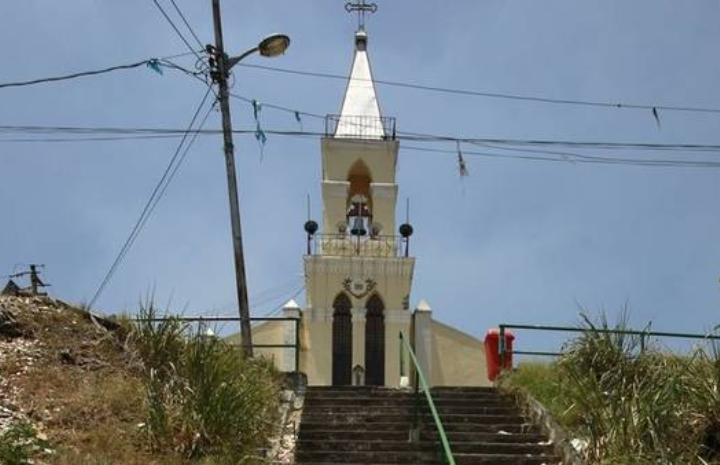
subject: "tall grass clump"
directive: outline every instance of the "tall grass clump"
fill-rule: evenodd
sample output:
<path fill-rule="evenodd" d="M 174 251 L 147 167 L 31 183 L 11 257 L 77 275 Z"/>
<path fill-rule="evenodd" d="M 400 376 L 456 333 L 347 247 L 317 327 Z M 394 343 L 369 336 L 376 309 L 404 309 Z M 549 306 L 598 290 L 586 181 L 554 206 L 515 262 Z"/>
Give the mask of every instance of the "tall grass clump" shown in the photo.
<path fill-rule="evenodd" d="M 264 445 L 272 429 L 279 391 L 276 374 L 271 364 L 261 359 L 246 359 L 240 350 L 215 337 L 206 336 L 203 327 L 193 329 L 179 319 L 170 317 L 153 323 L 159 313 L 151 303 L 141 306 L 139 317 L 132 336 L 142 367 L 146 396 L 147 418 L 146 427 L 151 446 L 156 450 L 170 449 L 179 451 L 189 458 L 212 456 L 225 458 L 232 462 L 242 460 L 254 455 L 259 447 Z"/>
<path fill-rule="evenodd" d="M 552 363 L 522 365 L 502 382 L 510 388 L 526 390 L 546 406 L 567 429 L 569 433 L 583 444 L 582 451 L 588 462 L 610 464 L 636 463 L 641 464 L 718 463 L 720 447 L 720 352 L 716 346 L 711 349 L 698 347 L 688 356 L 675 355 L 662 350 L 653 343 L 647 343 L 640 335 L 612 333 L 608 330 L 628 330 L 627 317 L 624 312 L 616 324 L 611 325 L 603 314 L 596 323 L 585 315 L 582 322 L 583 334 L 565 346 L 559 359 Z"/>
<path fill-rule="evenodd" d="M 716 341 L 712 341 L 708 350 L 697 350 L 688 364 L 687 375 L 690 381 L 686 401 L 689 405 L 691 412 L 690 425 L 696 437 L 700 438 L 700 456 L 707 461 L 720 462 L 720 346 Z"/>

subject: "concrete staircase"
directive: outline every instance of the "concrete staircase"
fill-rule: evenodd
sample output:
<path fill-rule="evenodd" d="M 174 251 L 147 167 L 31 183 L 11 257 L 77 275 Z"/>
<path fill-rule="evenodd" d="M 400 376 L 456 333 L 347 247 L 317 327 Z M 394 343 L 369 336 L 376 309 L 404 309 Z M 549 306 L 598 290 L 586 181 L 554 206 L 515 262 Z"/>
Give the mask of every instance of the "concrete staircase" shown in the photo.
<path fill-rule="evenodd" d="M 442 449 L 425 397 L 421 397 L 419 441 L 409 442 L 414 409 L 414 397 L 412 393 L 392 389 L 372 387 L 309 387 L 301 420 L 295 463 L 306 465 L 355 464 L 443 464 Z M 501 395 L 493 388 L 433 388 L 432 393 L 451 446 L 457 464 L 523 464 L 532 465 L 561 463 L 561 459 L 539 430 L 522 416 L 512 399 Z"/>

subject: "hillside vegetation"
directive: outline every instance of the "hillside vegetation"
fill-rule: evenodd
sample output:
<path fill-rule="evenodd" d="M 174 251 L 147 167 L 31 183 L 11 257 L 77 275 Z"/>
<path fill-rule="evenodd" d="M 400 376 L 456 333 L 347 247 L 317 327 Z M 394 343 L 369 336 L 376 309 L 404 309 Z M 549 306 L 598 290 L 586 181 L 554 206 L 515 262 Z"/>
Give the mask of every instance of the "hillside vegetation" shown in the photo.
<path fill-rule="evenodd" d="M 652 344 L 642 347 L 639 337 L 598 332 L 600 328 L 609 329 L 608 321 L 603 318 L 597 325 L 586 319 L 587 332 L 567 345 L 561 357 L 553 363 L 521 363 L 514 372 L 506 374 L 501 382 L 503 389 L 527 391 L 547 408 L 566 429 L 589 463 L 614 464 L 689 464 L 720 463 L 720 356 L 716 346 L 709 344 L 697 348 L 688 356 L 673 355 Z M 614 329 L 626 329 L 622 320 Z"/>
<path fill-rule="evenodd" d="M 264 446 L 275 421 L 278 387 L 277 376 L 270 365 L 260 360 L 245 360 L 236 349 L 213 337 L 206 337 L 177 320 L 156 324 L 91 318 L 88 312 L 49 298 L 0 297 L 0 463 L 11 465 L 31 463 L 69 464 L 180 464 L 191 463 L 216 464 L 259 463 L 258 450 Z M 154 317 L 156 311 L 150 306 L 141 310 L 141 316 Z"/>

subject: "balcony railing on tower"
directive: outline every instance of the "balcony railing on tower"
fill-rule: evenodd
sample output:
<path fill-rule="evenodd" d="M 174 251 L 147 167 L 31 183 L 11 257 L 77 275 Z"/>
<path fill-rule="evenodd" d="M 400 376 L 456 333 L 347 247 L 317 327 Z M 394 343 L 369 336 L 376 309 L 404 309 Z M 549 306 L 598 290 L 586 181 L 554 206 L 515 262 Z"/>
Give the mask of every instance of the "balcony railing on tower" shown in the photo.
<path fill-rule="evenodd" d="M 308 254 L 313 255 L 338 256 L 352 256 L 376 258 L 386 258 L 408 256 L 407 241 L 399 236 L 356 236 L 348 234 L 316 234 L 309 238 Z"/>
<path fill-rule="evenodd" d="M 356 116 L 345 115 L 326 115 L 325 137 L 344 138 L 374 140 L 396 140 L 396 119 L 391 117 Z"/>

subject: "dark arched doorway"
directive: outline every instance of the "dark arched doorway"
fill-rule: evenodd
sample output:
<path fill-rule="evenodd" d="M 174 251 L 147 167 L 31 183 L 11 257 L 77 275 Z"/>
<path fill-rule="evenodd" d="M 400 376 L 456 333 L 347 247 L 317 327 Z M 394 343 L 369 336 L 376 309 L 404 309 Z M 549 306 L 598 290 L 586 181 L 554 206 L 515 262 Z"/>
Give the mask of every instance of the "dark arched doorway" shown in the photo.
<path fill-rule="evenodd" d="M 368 300 L 366 306 L 365 356 L 366 382 L 367 385 L 377 385 L 381 386 L 385 384 L 385 337 L 384 314 L 384 305 L 381 298 L 377 294 L 373 294 Z"/>
<path fill-rule="evenodd" d="M 332 346 L 332 385 L 351 385 L 352 354 L 352 325 L 351 302 L 347 294 L 341 293 L 335 299 L 333 303 L 333 323 Z"/>

